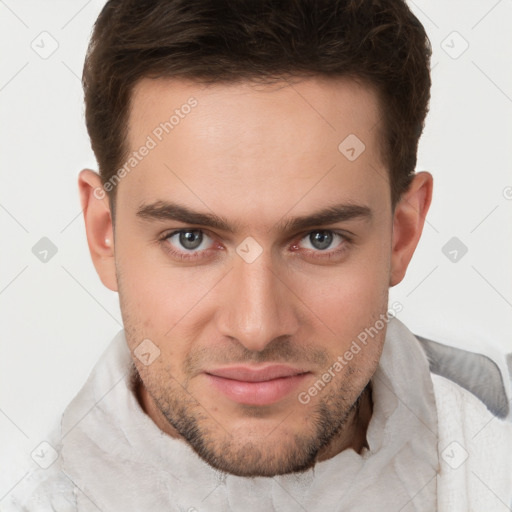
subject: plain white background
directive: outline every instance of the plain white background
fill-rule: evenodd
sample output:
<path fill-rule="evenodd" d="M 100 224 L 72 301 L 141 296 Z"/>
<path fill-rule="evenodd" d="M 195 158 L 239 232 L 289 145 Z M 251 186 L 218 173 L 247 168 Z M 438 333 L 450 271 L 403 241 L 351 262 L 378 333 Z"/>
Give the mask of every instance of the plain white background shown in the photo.
<path fill-rule="evenodd" d="M 2 434 L 0 500 L 34 465 L 29 453 L 41 442 L 84 382 L 97 359 L 121 325 L 117 296 L 102 286 L 89 259 L 77 189 L 77 174 L 83 167 L 97 168 L 85 128 L 80 74 L 91 29 L 104 1 L 21 1 L 0 1 L 0 40 L 3 51 L 0 79 L 1 122 L 0 126 L 2 186 L 0 190 L 0 220 L 3 239 L 0 282 L 0 306 L 2 326 L 0 369 L 0 430 Z M 512 21 L 511 0 L 417 0 L 409 4 L 426 29 L 433 46 L 431 108 L 420 146 L 417 170 L 429 170 L 435 178 L 434 199 L 422 239 L 404 282 L 391 291 L 391 300 L 399 300 L 405 308 L 399 316 L 416 334 L 494 355 L 512 351 L 512 154 L 512 78 L 510 28 Z M 45 236 L 57 247 L 57 253 L 44 264 L 32 252 L 33 246 Z M 41 58 L 41 37 L 48 52 L 58 45 L 52 55 Z M 455 236 L 455 245 L 442 249 Z M 468 249 L 462 257 L 461 243 Z"/>

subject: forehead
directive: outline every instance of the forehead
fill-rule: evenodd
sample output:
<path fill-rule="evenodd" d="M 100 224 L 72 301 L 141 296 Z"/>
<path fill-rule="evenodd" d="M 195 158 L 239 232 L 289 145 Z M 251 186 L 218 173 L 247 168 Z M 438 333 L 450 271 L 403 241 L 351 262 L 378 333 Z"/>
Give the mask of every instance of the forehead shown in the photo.
<path fill-rule="evenodd" d="M 135 201 L 142 203 L 159 199 L 176 198 L 177 192 L 189 206 L 198 205 L 197 200 L 203 198 L 227 208 L 249 208 L 246 195 L 251 192 L 251 203 L 254 209 L 269 208 L 264 202 L 279 201 L 276 207 L 288 207 L 301 196 L 308 196 L 300 203 L 306 205 L 330 194 L 333 200 L 353 200 L 354 195 L 366 202 L 374 200 L 376 194 L 388 195 L 387 171 L 383 167 L 380 150 L 380 111 L 377 97 L 374 91 L 351 80 L 310 78 L 299 81 L 259 85 L 247 82 L 206 85 L 190 81 L 170 79 L 143 79 L 134 87 L 128 126 L 128 144 L 130 154 L 146 146 L 151 146 L 120 186 Z M 229 206 L 224 202 L 227 195 L 231 197 Z"/>

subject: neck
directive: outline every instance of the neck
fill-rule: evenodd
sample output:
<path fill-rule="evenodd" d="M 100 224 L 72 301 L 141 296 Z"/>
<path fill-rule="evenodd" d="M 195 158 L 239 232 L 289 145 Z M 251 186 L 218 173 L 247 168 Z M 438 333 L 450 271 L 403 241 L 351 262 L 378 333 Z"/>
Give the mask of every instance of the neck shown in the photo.
<path fill-rule="evenodd" d="M 372 416 L 373 408 L 371 383 L 370 381 L 361 394 L 356 403 L 344 426 L 328 445 L 321 450 L 317 457 L 317 462 L 319 462 L 330 459 L 346 449 L 353 449 L 356 453 L 360 453 L 364 447 L 369 448 L 366 437 L 367 429 Z"/>

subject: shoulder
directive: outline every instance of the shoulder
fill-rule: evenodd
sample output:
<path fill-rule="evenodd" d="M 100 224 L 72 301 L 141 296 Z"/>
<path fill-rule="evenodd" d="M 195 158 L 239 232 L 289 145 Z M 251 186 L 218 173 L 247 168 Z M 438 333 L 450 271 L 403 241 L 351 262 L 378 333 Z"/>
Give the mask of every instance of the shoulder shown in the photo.
<path fill-rule="evenodd" d="M 442 376 L 457 384 L 481 400 L 494 415 L 504 419 L 509 415 L 510 403 L 510 377 L 507 370 L 505 358 L 500 354 L 495 353 L 491 356 L 458 348 L 415 335 L 429 361 L 430 371 L 434 374 Z"/>
<path fill-rule="evenodd" d="M 439 460 L 438 491 L 440 502 L 447 505 L 446 510 L 450 510 L 456 505 L 463 507 L 478 507 L 471 510 L 495 510 L 505 503 L 512 504 L 512 424 L 494 415 L 478 397 L 449 379 L 440 375 L 432 374 L 438 417 L 438 444 Z"/>
<path fill-rule="evenodd" d="M 60 468 L 58 464 L 54 464 L 50 468 L 46 469 L 38 468 L 31 471 L 23 478 L 2 502 L 1 508 L 2 512 L 77 512 L 76 495 L 77 489 L 73 483 Z"/>
<path fill-rule="evenodd" d="M 488 423 L 497 428 L 510 435 L 512 432 L 512 424 L 490 411 L 486 404 L 476 395 L 450 379 L 441 375 L 431 373 L 440 423 L 441 422 L 447 426 L 454 422 L 473 422 L 467 425 L 468 434 L 476 435 L 480 428 Z"/>
<path fill-rule="evenodd" d="M 472 455 L 475 463 L 480 457 L 482 464 L 496 463 L 501 462 L 503 470 L 507 469 L 510 476 L 512 485 L 512 442 L 512 424 L 492 413 L 482 401 L 473 394 L 448 378 L 432 373 L 432 379 L 435 395 L 438 417 L 438 425 L 440 453 L 453 442 L 458 442 L 465 451 L 464 455 Z"/>

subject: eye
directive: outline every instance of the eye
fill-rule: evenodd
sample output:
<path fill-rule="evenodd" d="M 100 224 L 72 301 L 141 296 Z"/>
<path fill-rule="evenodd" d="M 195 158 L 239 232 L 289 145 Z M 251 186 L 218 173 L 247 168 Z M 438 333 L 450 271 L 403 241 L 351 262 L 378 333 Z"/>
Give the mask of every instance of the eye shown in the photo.
<path fill-rule="evenodd" d="M 201 230 L 191 229 L 182 230 L 176 231 L 165 237 L 165 240 L 176 250 L 184 252 L 197 252 L 211 248 L 213 244 L 213 240 Z"/>
<path fill-rule="evenodd" d="M 316 230 L 309 233 L 304 237 L 301 240 L 298 245 L 308 250 L 321 251 L 325 251 L 328 249 L 334 249 L 343 243 L 345 239 L 341 234 L 328 230 Z"/>
<path fill-rule="evenodd" d="M 352 238 L 347 235 L 330 230 L 318 229 L 308 233 L 292 245 L 291 252 L 304 257 L 314 262 L 323 263 L 338 263 L 344 260 L 348 254 L 352 244 Z"/>

